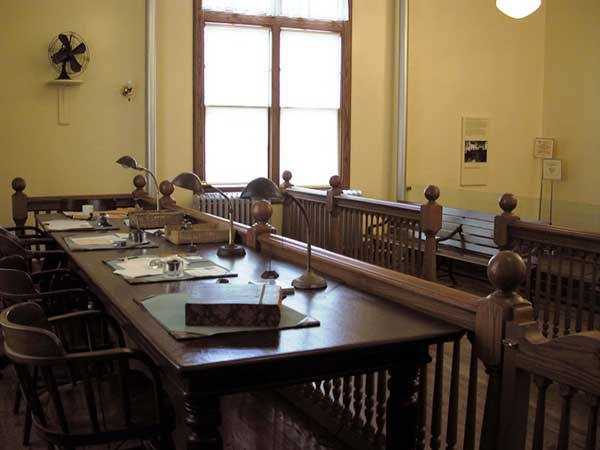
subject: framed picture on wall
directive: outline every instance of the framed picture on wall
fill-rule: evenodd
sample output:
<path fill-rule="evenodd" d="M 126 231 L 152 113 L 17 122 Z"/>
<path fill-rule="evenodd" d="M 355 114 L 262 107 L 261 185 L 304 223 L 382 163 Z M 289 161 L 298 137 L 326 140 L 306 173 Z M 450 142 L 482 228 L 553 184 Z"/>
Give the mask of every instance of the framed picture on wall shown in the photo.
<path fill-rule="evenodd" d="M 560 181 L 562 178 L 562 161 L 558 159 L 545 159 L 543 162 L 543 180 Z"/>
<path fill-rule="evenodd" d="M 550 159 L 553 157 L 554 143 L 555 142 L 553 138 L 547 138 L 539 137 L 535 139 L 534 148 L 534 157 L 542 159 Z"/>

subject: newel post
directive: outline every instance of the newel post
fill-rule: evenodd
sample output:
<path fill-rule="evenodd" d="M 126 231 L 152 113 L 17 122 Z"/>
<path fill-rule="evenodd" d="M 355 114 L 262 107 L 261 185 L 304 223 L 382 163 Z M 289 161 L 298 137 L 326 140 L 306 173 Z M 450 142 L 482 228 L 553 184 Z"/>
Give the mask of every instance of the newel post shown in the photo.
<path fill-rule="evenodd" d="M 340 211 L 336 207 L 336 197 L 342 194 L 343 190 L 341 186 L 341 179 L 338 175 L 334 175 L 329 179 L 330 188 L 327 192 L 326 203 L 326 210 L 329 215 L 328 240 L 326 247 L 329 250 L 342 254 L 343 250 L 343 236 L 344 232 L 340 215 Z"/>
<path fill-rule="evenodd" d="M 515 221 L 520 220 L 518 216 L 513 214 L 513 212 L 516 208 L 518 204 L 517 198 L 513 194 L 505 193 L 499 198 L 499 205 L 503 212 L 501 215 L 497 215 L 494 220 L 494 241 L 501 250 L 510 250 L 511 242 L 509 230 L 509 225 Z"/>
<path fill-rule="evenodd" d="M 177 202 L 170 196 L 174 191 L 174 186 L 169 180 L 165 180 L 160 183 L 159 187 L 159 191 L 162 195 L 159 201 L 160 208 L 167 209 L 174 206 Z"/>
<path fill-rule="evenodd" d="M 24 226 L 28 217 L 28 200 L 27 195 L 23 192 L 26 187 L 26 183 L 24 179 L 20 177 L 12 179 L 12 188 L 15 192 L 12 196 L 12 210 L 13 220 L 16 226 Z"/>
<path fill-rule="evenodd" d="M 487 271 L 489 280 L 496 290 L 482 301 L 476 313 L 475 336 L 475 350 L 478 357 L 484 364 L 489 378 L 481 434 L 480 448 L 488 450 L 501 450 L 497 445 L 500 427 L 500 408 L 503 395 L 502 388 L 502 374 L 504 351 L 504 342 L 507 323 L 517 318 L 521 320 L 525 317 L 533 320 L 533 313 L 531 303 L 521 297 L 517 292 L 526 275 L 526 266 L 521 257 L 512 251 L 501 251 L 490 260 Z"/>
<path fill-rule="evenodd" d="M 275 233 L 276 229 L 269 222 L 272 216 L 273 209 L 271 203 L 266 200 L 257 200 L 252 202 L 252 214 L 255 220 L 252 226 L 246 235 L 246 245 L 254 249 L 258 249 L 258 237 L 263 234 L 268 233 Z"/>
<path fill-rule="evenodd" d="M 437 249 L 436 235 L 440 231 L 442 224 L 442 206 L 436 202 L 440 195 L 440 189 L 436 186 L 430 185 L 425 189 L 424 194 L 428 202 L 425 204 L 421 205 L 420 217 L 421 223 L 421 228 L 425 235 L 425 248 L 423 258 L 423 278 L 430 281 L 436 281 L 437 277 L 436 257 Z"/>
<path fill-rule="evenodd" d="M 133 196 L 134 201 L 139 199 L 148 195 L 144 188 L 146 188 L 145 187 L 147 183 L 146 179 L 143 175 L 137 174 L 133 179 L 133 183 L 136 188 L 132 193 L 132 198 Z"/>
<path fill-rule="evenodd" d="M 293 222 L 291 211 L 291 200 L 286 196 L 282 205 L 282 235 L 290 238 L 292 227 L 292 220 Z M 282 172 L 282 177 L 284 181 L 280 186 L 280 190 L 284 191 L 294 186 L 290 181 L 292 177 L 291 171 L 287 170 Z"/>

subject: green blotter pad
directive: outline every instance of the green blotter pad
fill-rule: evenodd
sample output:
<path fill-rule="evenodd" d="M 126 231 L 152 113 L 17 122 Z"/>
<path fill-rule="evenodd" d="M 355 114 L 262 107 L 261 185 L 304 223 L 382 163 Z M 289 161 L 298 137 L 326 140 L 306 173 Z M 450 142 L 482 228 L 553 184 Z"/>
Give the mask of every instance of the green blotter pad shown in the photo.
<path fill-rule="evenodd" d="M 143 300 L 136 300 L 177 340 L 207 337 L 219 334 L 243 333 L 270 330 L 278 330 L 319 326 L 320 322 L 313 318 L 297 311 L 285 305 L 281 305 L 281 320 L 279 326 L 275 327 L 233 327 L 211 326 L 185 326 L 185 304 L 190 298 L 189 294 L 181 293 L 177 294 L 166 294 L 154 296 Z"/>

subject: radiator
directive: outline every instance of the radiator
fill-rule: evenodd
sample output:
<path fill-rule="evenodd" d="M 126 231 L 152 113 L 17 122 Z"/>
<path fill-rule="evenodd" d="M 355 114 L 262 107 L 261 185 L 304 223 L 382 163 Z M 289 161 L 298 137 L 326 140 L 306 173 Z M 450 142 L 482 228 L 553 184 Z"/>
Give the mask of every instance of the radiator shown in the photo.
<path fill-rule="evenodd" d="M 213 192 L 195 196 L 195 207 L 201 211 L 210 214 L 225 218 L 228 218 L 227 203 L 223 197 L 217 193 Z M 248 225 L 252 225 L 253 221 L 251 210 L 251 200 L 247 199 L 239 199 L 241 192 L 231 192 L 227 194 L 232 203 L 233 211 L 233 220 L 240 223 Z"/>

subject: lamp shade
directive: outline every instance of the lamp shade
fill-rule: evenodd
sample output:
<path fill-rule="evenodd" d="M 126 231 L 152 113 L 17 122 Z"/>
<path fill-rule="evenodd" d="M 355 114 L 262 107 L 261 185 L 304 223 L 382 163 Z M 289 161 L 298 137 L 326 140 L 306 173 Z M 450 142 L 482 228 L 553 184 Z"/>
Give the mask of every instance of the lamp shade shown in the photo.
<path fill-rule="evenodd" d="M 176 176 L 172 181 L 173 184 L 184 189 L 190 190 L 195 193 L 202 192 L 203 188 L 203 184 L 200 178 L 197 174 L 189 172 L 183 172 Z"/>
<path fill-rule="evenodd" d="M 139 169 L 139 166 L 137 162 L 134 157 L 128 156 L 121 156 L 116 162 L 122 166 L 124 168 L 135 169 Z"/>
<path fill-rule="evenodd" d="M 251 181 L 245 188 L 240 195 L 240 198 L 247 199 L 263 199 L 271 201 L 279 201 L 283 200 L 283 195 L 279 187 L 271 180 L 263 177 L 259 177 Z"/>
<path fill-rule="evenodd" d="M 520 19 L 528 16 L 536 11 L 541 6 L 542 0 L 496 0 L 496 6 L 500 11 L 506 15 L 515 19 Z"/>

